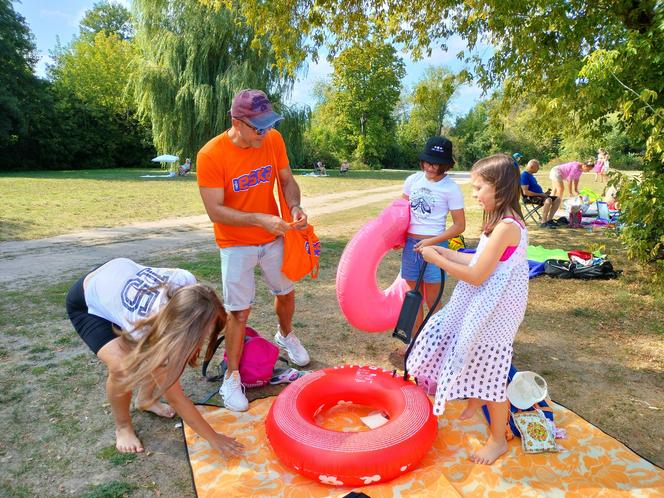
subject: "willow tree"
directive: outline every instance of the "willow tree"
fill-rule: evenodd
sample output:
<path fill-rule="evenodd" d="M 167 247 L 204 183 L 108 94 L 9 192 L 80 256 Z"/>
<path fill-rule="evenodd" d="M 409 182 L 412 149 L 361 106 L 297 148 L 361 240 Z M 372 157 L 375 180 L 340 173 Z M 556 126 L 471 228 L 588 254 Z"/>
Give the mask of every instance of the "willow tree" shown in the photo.
<path fill-rule="evenodd" d="M 158 152 L 177 154 L 183 157 L 194 157 L 201 146 L 214 136 L 230 126 L 229 111 L 234 94 L 244 88 L 258 88 L 264 90 L 273 101 L 278 101 L 292 86 L 292 78 L 277 69 L 271 51 L 259 44 L 253 33 L 234 12 L 224 8 L 218 9 L 206 6 L 195 0 L 135 0 L 134 5 L 137 26 L 135 40 L 138 45 L 138 57 L 133 61 L 131 85 L 141 114 L 152 122 L 153 139 Z"/>
<path fill-rule="evenodd" d="M 287 145 L 287 153 L 291 167 L 300 167 L 304 166 L 306 153 L 305 136 L 306 131 L 309 129 L 311 121 L 311 109 L 307 106 L 289 106 L 277 104 L 274 109 L 284 116 L 284 120 L 278 123 L 277 127 Z"/>

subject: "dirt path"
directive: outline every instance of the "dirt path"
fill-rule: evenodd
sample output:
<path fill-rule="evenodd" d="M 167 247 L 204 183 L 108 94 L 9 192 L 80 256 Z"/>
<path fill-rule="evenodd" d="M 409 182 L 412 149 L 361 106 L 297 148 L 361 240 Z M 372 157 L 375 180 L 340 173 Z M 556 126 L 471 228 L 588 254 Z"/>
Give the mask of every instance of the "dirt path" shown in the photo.
<path fill-rule="evenodd" d="M 19 288 L 25 285 L 50 282 L 64 275 L 115 257 L 122 256 L 139 259 L 149 254 L 171 251 L 185 252 L 212 251 L 216 249 L 211 222 L 206 214 L 192 217 L 174 218 L 110 228 L 102 228 L 35 240 L 0 242 L 0 284 Z M 350 209 L 377 202 L 386 201 L 399 197 L 402 187 L 398 184 L 360 191 L 351 191 L 308 198 L 303 198 L 303 206 L 314 224 L 317 216 Z"/>

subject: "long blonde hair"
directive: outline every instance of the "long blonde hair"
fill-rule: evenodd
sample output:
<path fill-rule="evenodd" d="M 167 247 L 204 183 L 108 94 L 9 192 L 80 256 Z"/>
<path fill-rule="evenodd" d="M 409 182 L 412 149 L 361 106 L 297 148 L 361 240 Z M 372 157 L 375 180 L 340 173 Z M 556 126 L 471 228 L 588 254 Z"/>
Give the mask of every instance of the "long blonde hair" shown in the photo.
<path fill-rule="evenodd" d="M 506 216 L 514 214 L 523 219 L 520 204 L 521 191 L 520 180 L 520 172 L 512 157 L 504 154 L 498 154 L 478 160 L 473 166 L 470 172 L 480 176 L 488 183 L 495 187 L 495 207 L 489 214 L 485 211 L 483 217 L 483 233 L 490 235 L 497 224 Z"/>
<path fill-rule="evenodd" d="M 155 382 L 154 372 L 161 368 L 165 368 L 165 376 L 148 397 L 141 400 L 144 408 L 149 406 L 159 399 L 162 394 L 179 379 L 186 365 L 195 366 L 204 342 L 208 339 L 208 355 L 220 331 L 226 327 L 226 313 L 219 298 L 213 289 L 203 284 L 193 284 L 174 289 L 170 287 L 167 292 L 168 301 L 159 311 L 147 319 L 136 322 L 133 329 L 143 331 L 141 338 L 125 360 L 122 384 L 128 391 Z M 127 331 L 122 332 L 124 339 L 133 342 Z"/>

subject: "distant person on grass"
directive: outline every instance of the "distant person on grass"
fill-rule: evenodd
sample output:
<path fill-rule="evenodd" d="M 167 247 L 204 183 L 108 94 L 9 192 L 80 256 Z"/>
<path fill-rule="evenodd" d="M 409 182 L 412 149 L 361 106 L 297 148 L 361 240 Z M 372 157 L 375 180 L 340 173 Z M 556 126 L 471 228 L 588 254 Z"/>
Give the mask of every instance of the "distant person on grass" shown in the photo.
<path fill-rule="evenodd" d="M 116 448 L 121 453 L 135 453 L 144 451 L 143 445 L 136 434 L 130 417 L 131 390 L 138 389 L 136 407 L 160 416 L 170 418 L 177 414 L 226 458 L 242 453 L 243 446 L 231 437 L 215 432 L 183 392 L 179 379 L 186 365 L 194 366 L 205 341 L 214 344 L 216 337 L 226 324 L 226 312 L 213 289 L 197 283 L 194 276 L 186 270 L 146 267 L 125 258 L 117 258 L 106 263 L 82 277 L 70 288 L 66 300 L 67 313 L 76 331 L 87 345 L 108 368 L 106 391 L 115 422 Z M 162 394 L 171 405 L 160 402 Z"/>
<path fill-rule="evenodd" d="M 538 204 L 543 206 L 542 211 L 542 222 L 540 226 L 543 228 L 550 228 L 556 225 L 553 221 L 553 217 L 559 208 L 561 203 L 561 198 L 556 196 L 551 196 L 551 189 L 544 192 L 534 175 L 539 171 L 540 165 L 539 161 L 535 159 L 530 159 L 520 177 L 520 183 L 523 194 L 533 204 Z"/>
<path fill-rule="evenodd" d="M 184 176 L 190 172 L 191 170 L 191 162 L 190 158 L 186 158 L 185 163 L 179 166 L 178 173 L 179 176 Z"/>
<path fill-rule="evenodd" d="M 558 165 L 552 168 L 549 174 L 549 177 L 552 183 L 552 195 L 563 199 L 565 190 L 563 181 L 567 183 L 569 194 L 572 198 L 579 195 L 578 185 L 582 173 L 591 171 L 594 166 L 594 161 L 590 160 L 585 163 L 574 161 Z"/>
<path fill-rule="evenodd" d="M 519 152 L 517 152 L 512 155 L 515 167 L 518 169 L 520 169 L 521 165 L 521 161 L 523 160 L 523 155 Z"/>
<path fill-rule="evenodd" d="M 254 268 L 260 265 L 265 283 L 275 297 L 274 307 L 278 320 L 275 342 L 288 353 L 289 360 L 300 367 L 309 364 L 309 355 L 293 331 L 293 317 L 295 309 L 295 285 L 281 271 L 284 247 L 283 236 L 288 230 L 307 227 L 307 217 L 300 204 L 300 189 L 291 172 L 283 138 L 273 127 L 283 117 L 273 111 L 267 96 L 261 90 L 243 90 L 234 97 L 231 108 L 231 128 L 209 141 L 199 152 L 197 158 L 197 179 L 204 206 L 214 226 L 216 242 L 220 249 L 222 286 L 225 309 L 229 312 L 225 343 L 228 360 L 228 367 L 220 391 L 225 407 L 234 411 L 248 410 L 248 401 L 244 393 L 238 368 L 244 342 L 245 330 L 255 295 Z M 280 217 L 273 191 L 277 174 L 294 221 L 292 227 Z"/>

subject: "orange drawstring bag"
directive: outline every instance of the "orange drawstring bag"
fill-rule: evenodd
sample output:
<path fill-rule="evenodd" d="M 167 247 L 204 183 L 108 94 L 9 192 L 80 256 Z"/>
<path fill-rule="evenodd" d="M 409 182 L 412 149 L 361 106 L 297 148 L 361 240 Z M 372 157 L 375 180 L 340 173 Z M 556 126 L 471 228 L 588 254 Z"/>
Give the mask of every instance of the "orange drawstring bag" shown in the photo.
<path fill-rule="evenodd" d="M 283 237 L 284 241 L 284 248 L 282 268 L 281 269 L 283 274 L 292 281 L 299 281 L 307 275 L 314 279 L 318 278 L 320 253 L 320 242 L 314 231 L 313 225 L 309 224 L 303 229 L 296 229 L 292 228 L 285 233 Z M 284 197 L 278 172 L 277 170 L 276 176 L 280 205 L 281 216 L 287 223 L 293 223 L 292 215 Z"/>

